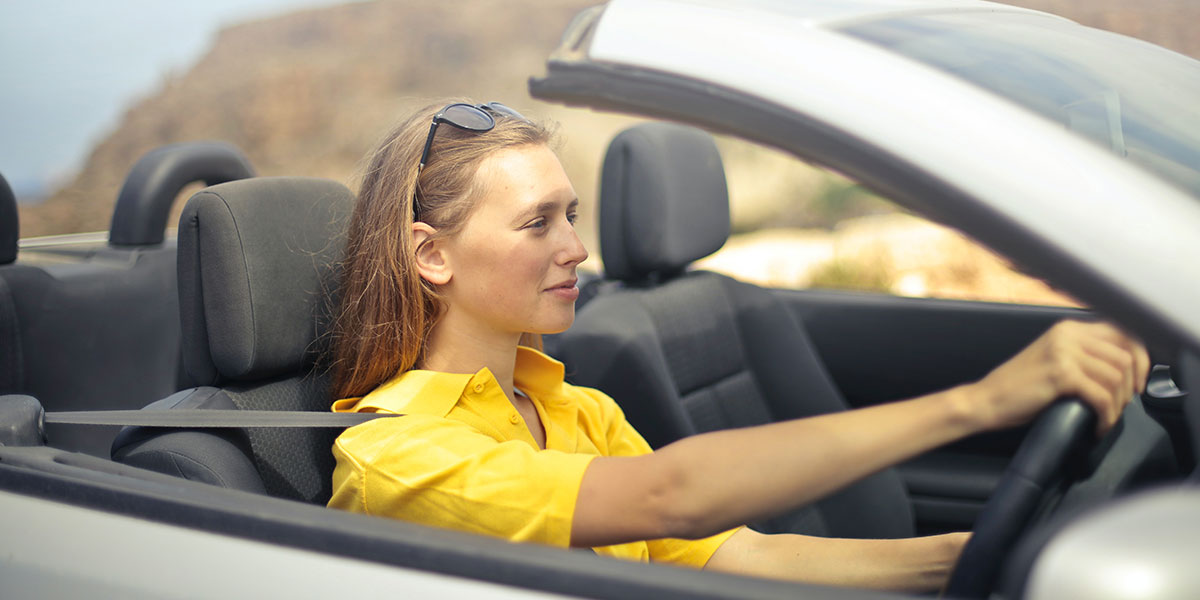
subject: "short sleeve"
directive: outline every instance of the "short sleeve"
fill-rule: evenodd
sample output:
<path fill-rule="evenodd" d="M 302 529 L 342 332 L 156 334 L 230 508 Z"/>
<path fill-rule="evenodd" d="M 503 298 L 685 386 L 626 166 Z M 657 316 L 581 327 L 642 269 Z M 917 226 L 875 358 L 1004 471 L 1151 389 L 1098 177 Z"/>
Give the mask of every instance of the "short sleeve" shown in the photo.
<path fill-rule="evenodd" d="M 734 528 L 709 537 L 695 540 L 667 539 L 651 540 L 647 542 L 651 560 L 657 562 L 665 562 L 699 568 L 703 568 L 712 556 L 739 528 Z"/>
<path fill-rule="evenodd" d="M 651 453 L 653 449 L 625 418 L 623 412 L 613 399 L 597 390 L 586 388 L 578 388 L 587 392 L 597 403 L 603 422 L 608 446 L 609 456 L 636 456 Z M 721 545 L 739 529 L 735 528 L 709 537 L 696 540 L 672 539 L 651 540 L 646 542 L 651 561 L 665 562 L 702 568 Z"/>
<path fill-rule="evenodd" d="M 593 456 L 535 449 L 521 441 L 499 441 L 459 421 L 426 415 L 412 414 L 399 418 L 378 420 L 349 429 L 335 441 L 334 452 L 338 462 L 330 506 L 521 541 L 532 541 L 563 547 L 569 546 L 572 520 L 583 474 Z"/>
<path fill-rule="evenodd" d="M 619 406 L 613 399 L 602 392 L 593 388 L 577 387 L 573 389 L 588 395 L 596 414 L 601 423 L 602 434 L 605 440 L 606 447 L 605 456 L 637 456 L 651 453 L 652 449 L 644 439 L 626 419 L 624 414 Z"/>

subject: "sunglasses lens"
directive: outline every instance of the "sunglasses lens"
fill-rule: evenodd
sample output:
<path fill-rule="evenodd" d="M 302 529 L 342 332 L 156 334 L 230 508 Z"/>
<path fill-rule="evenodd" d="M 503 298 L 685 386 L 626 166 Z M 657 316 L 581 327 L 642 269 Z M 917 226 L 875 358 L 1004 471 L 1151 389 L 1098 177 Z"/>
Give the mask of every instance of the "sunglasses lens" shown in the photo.
<path fill-rule="evenodd" d="M 525 117 L 515 110 L 499 102 L 491 102 L 483 106 L 495 113 L 522 120 L 526 120 Z"/>
<path fill-rule="evenodd" d="M 444 109 L 441 114 L 440 120 L 462 129 L 473 131 L 486 131 L 494 127 L 494 121 L 491 116 L 477 107 L 465 104 L 455 104 Z"/>

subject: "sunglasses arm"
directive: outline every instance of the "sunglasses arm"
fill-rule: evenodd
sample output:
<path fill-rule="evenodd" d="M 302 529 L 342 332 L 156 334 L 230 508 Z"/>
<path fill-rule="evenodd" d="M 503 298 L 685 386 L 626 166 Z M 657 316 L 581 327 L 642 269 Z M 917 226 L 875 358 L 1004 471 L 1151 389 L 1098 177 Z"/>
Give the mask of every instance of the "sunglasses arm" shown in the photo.
<path fill-rule="evenodd" d="M 417 173 L 419 175 L 425 164 L 428 158 L 432 143 L 434 138 L 434 134 L 441 120 L 439 115 L 432 120 L 430 127 L 420 160 Z"/>

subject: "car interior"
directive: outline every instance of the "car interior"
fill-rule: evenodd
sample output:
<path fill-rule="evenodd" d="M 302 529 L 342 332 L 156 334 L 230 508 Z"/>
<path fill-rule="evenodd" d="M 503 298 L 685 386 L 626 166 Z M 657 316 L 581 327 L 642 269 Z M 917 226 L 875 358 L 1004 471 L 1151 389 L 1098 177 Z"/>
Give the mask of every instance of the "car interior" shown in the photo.
<path fill-rule="evenodd" d="M 572 382 L 604 390 L 619 402 L 630 421 L 656 447 L 696 433 L 815 415 L 919 395 L 978 379 L 1060 318 L 1085 316 L 1080 310 L 762 289 L 722 275 L 686 268 L 724 244 L 730 230 L 728 196 L 718 149 L 707 134 L 684 126 L 650 123 L 629 129 L 614 138 L 604 162 L 599 219 L 606 281 L 595 283 L 572 328 L 553 341 Z M 977 436 L 869 477 L 811 505 L 753 526 L 765 532 L 787 532 L 844 537 L 899 537 L 989 526 L 988 550 L 961 579 L 989 589 L 951 588 L 964 595 L 987 593 L 998 574 L 996 557 L 1010 547 L 1030 514 L 1015 516 L 1009 511 L 1081 510 L 1131 488 L 1178 473 L 1174 449 L 1164 428 L 1136 405 L 1127 411 L 1121 428 L 1095 452 L 1082 483 L 1069 488 L 1060 468 L 1040 464 L 1043 490 L 1013 494 L 1013 485 L 1000 486 L 1019 443 L 1038 438 L 1025 430 Z M 997 495 L 1006 502 L 981 519 L 987 501 Z M 1103 459 L 1113 447 L 1129 463 Z"/>
<path fill-rule="evenodd" d="M 354 194 L 338 182 L 304 177 L 254 177 L 247 161 L 227 146 L 184 146 L 160 150 L 138 162 L 121 194 L 108 243 L 19 250 L 14 217 L 0 234 L 0 337 L 11 350 L 0 361 L 0 403 L 9 447 L 39 427 L 35 417 L 14 417 L 9 405 L 52 411 L 119 408 L 328 411 L 331 399 L 320 358 Z M 1059 319 L 1090 317 L 1080 309 L 910 298 L 833 291 L 767 289 L 689 266 L 722 246 L 730 233 L 729 200 L 720 155 L 709 133 L 678 125 L 648 122 L 615 137 L 604 160 L 599 207 L 604 275 L 585 284 L 572 329 L 546 339 L 547 351 L 565 363 L 569 382 L 602 389 L 618 401 L 630 421 L 655 448 L 692 434 L 845 410 L 919 395 L 980 378 Z M 50 448 L 96 455 L 58 454 L 29 461 L 59 473 L 69 465 L 160 486 L 164 479 L 148 470 L 188 480 L 185 496 L 213 486 L 322 506 L 330 495 L 334 428 L 106 428 L 62 426 L 44 431 Z M 810 506 L 752 525 L 763 531 L 849 537 L 894 537 L 972 529 L 999 485 L 1028 428 L 973 437 L 883 471 Z M 1139 488 L 1176 479 L 1194 469 L 1193 440 L 1182 410 L 1182 392 L 1164 384 L 1130 407 L 1118 428 L 1037 493 L 1028 529 Z M 356 537 L 357 553 L 392 550 L 394 564 L 429 566 L 437 561 L 417 553 L 436 535 L 398 523 L 375 547 Z M 305 535 L 328 538 L 337 527 L 364 528 L 358 516 L 314 517 L 308 527 L 277 522 L 265 538 L 324 547 Z M 162 236 L 169 208 L 180 188 L 197 179 L 212 185 L 191 197 L 181 216 L 177 242 Z M 539 554 L 515 571 L 500 558 L 467 577 L 506 577 L 537 572 Z M 252 506 L 275 511 L 236 494 L 215 497 L 201 523 L 222 507 Z M 160 517 L 195 510 L 168 503 L 146 512 Z M 601 595 L 628 588 L 603 579 L 591 593 Z M 139 502 L 123 502 L 123 510 L 137 514 Z"/>
<path fill-rule="evenodd" d="M 0 392 L 34 395 L 47 410 L 136 409 L 188 385 L 181 363 L 175 238 L 164 239 L 168 216 L 179 192 L 192 181 L 214 184 L 253 176 L 254 171 L 240 151 L 224 143 L 200 142 L 161 147 L 137 160 L 118 195 L 108 239 L 98 240 L 72 235 L 18 248 L 19 230 L 15 199 L 10 192 L 0 201 L 7 206 L 2 224 L 4 249 L 0 262 L 0 321 L 6 349 L 0 368 Z M 107 457 L 116 428 L 65 427 L 49 424 L 48 433 L 58 447 Z"/>

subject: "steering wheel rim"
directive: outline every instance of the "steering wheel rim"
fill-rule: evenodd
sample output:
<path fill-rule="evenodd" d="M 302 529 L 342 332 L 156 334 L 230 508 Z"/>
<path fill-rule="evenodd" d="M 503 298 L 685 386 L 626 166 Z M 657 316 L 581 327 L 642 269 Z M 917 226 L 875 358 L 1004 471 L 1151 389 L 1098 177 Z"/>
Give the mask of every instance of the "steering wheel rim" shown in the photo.
<path fill-rule="evenodd" d="M 1004 557 L 1015 543 L 1046 495 L 1064 474 L 1064 468 L 1073 458 L 1081 456 L 1095 444 L 1095 413 L 1078 398 L 1067 398 L 1056 402 L 1037 417 L 976 521 L 973 533 L 954 568 L 944 592 L 947 598 L 985 598 L 991 591 L 999 575 Z"/>

